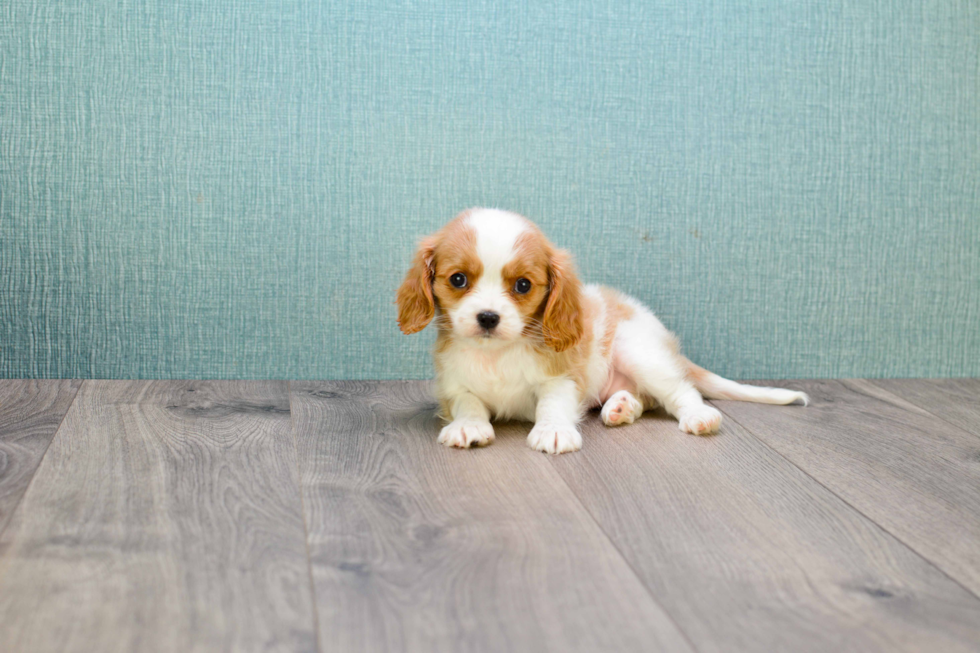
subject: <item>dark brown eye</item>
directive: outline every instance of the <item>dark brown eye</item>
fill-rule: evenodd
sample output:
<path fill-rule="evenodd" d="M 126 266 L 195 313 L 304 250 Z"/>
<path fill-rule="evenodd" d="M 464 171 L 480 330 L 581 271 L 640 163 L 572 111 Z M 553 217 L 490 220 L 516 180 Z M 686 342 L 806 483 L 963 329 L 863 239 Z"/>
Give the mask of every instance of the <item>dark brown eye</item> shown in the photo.
<path fill-rule="evenodd" d="M 467 278 L 465 274 L 457 272 L 451 276 L 449 280 L 452 286 L 456 288 L 460 289 L 464 288 L 467 284 Z"/>
<path fill-rule="evenodd" d="M 524 278 L 519 278 L 515 283 L 514 287 L 514 291 L 518 294 L 525 294 L 529 292 L 531 288 L 532 284 L 528 279 Z"/>

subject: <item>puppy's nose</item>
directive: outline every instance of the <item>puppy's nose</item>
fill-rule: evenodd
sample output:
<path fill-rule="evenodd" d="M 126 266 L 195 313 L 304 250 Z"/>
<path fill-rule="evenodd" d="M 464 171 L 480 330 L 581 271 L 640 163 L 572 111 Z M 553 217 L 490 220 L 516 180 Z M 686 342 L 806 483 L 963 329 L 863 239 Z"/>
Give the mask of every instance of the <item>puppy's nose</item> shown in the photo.
<path fill-rule="evenodd" d="M 479 326 L 487 330 L 491 330 L 497 326 L 500 320 L 500 317 L 498 313 L 490 311 L 485 311 L 478 314 L 476 317 Z"/>

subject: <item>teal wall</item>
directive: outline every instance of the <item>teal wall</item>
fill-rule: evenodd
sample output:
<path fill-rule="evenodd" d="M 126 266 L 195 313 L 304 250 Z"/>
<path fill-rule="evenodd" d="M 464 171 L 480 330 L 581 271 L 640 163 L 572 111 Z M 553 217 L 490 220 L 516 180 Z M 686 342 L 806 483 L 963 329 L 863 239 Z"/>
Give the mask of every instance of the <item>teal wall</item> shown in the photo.
<path fill-rule="evenodd" d="M 396 328 L 393 297 L 416 240 L 470 204 L 514 209 L 536 219 L 556 242 L 573 250 L 585 278 L 618 286 L 649 303 L 697 361 L 733 377 L 898 376 L 980 376 L 980 2 L 904 0 L 670 0 L 662 2 L 398 2 L 122 0 L 118 2 L 4 0 L 0 5 L 0 375 L 10 377 L 426 377 L 432 333 L 403 337 Z"/>

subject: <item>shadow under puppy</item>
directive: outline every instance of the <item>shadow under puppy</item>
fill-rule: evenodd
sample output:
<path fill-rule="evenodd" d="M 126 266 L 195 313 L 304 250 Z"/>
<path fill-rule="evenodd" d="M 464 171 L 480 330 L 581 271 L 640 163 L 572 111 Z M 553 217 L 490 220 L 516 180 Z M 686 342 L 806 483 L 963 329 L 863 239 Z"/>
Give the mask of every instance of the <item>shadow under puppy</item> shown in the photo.
<path fill-rule="evenodd" d="M 438 335 L 434 353 L 438 395 L 447 424 L 437 440 L 448 447 L 487 446 L 495 437 L 490 418 L 534 421 L 527 443 L 534 449 L 549 453 L 577 451 L 583 442 L 576 424 L 585 410 L 601 406 L 601 418 L 607 426 L 630 424 L 646 410 L 661 405 L 678 420 L 680 429 L 691 434 L 709 434 L 718 430 L 722 413 L 703 402 L 702 397 L 776 404 L 808 403 L 803 392 L 744 385 L 722 378 L 696 365 L 681 355 L 677 339 L 642 303 L 611 288 L 580 284 L 568 253 L 554 247 L 531 221 L 515 213 L 478 207 L 464 211 L 437 232 L 423 239 L 397 296 L 400 329 L 407 334 L 419 332 L 435 319 Z"/>

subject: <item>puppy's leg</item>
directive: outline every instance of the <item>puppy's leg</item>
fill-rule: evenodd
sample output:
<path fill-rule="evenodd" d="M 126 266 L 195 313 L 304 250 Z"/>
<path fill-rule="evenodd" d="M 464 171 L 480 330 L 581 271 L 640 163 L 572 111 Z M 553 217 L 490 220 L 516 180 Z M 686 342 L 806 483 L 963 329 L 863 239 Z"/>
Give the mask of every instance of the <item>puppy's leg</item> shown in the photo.
<path fill-rule="evenodd" d="M 494 439 L 494 431 L 489 420 L 490 412 L 480 399 L 468 391 L 462 391 L 449 399 L 449 409 L 453 421 L 442 429 L 438 438 L 438 442 L 446 446 L 464 448 L 472 446 L 484 446 L 490 444 Z"/>
<path fill-rule="evenodd" d="M 637 381 L 641 391 L 649 394 L 661 402 L 667 411 L 678 419 L 680 430 L 697 435 L 714 433 L 718 430 L 722 417 L 720 412 L 712 406 L 705 405 L 700 394 L 686 377 L 685 371 L 678 366 L 650 361 L 637 361 L 635 369 Z"/>
<path fill-rule="evenodd" d="M 621 325 L 615 342 L 617 362 L 637 384 L 639 395 L 648 395 L 660 402 L 669 413 L 677 418 L 680 430 L 696 435 L 709 434 L 718 431 L 722 418 L 721 413 L 713 407 L 704 404 L 702 397 L 689 379 L 684 359 L 679 354 L 675 339 L 652 314 L 642 314 Z"/>
<path fill-rule="evenodd" d="M 606 426 L 614 426 L 631 424 L 643 414 L 643 404 L 632 394 L 626 390 L 620 390 L 609 397 L 603 406 L 600 415 L 603 422 Z"/>
<path fill-rule="evenodd" d="M 640 372 L 643 379 L 640 383 L 643 390 L 658 399 L 669 413 L 677 418 L 680 430 L 697 435 L 716 433 L 722 420 L 721 413 L 713 407 L 705 404 L 700 394 L 682 372 L 667 371 L 662 369 L 657 370 L 647 367 L 641 367 Z"/>
<path fill-rule="evenodd" d="M 528 436 L 528 445 L 535 450 L 550 453 L 562 453 L 580 450 L 582 445 L 582 437 L 576 426 L 580 409 L 580 401 L 579 392 L 574 382 L 566 378 L 560 378 L 545 383 L 539 388 L 535 424 Z"/>

